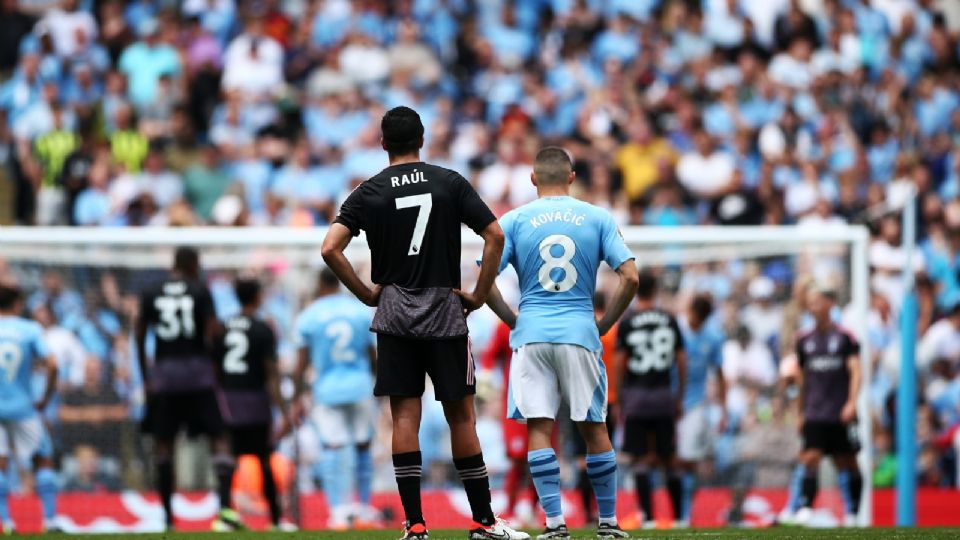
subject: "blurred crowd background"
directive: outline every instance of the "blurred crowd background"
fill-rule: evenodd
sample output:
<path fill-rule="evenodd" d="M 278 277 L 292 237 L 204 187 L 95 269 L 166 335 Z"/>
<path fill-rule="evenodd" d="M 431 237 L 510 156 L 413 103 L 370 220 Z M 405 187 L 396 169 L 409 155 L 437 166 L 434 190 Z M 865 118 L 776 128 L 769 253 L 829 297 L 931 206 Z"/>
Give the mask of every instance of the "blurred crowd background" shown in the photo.
<path fill-rule="evenodd" d="M 101 0 L 3 0 L 0 18 L 0 224 L 102 226 L 264 225 L 309 227 L 327 224 L 350 189 L 388 164 L 379 142 L 379 120 L 384 110 L 403 103 L 419 111 L 427 128 L 423 159 L 461 171 L 498 214 L 536 198 L 529 177 L 532 157 L 542 144 L 562 144 L 576 160 L 577 196 L 612 210 L 622 225 L 800 225 L 814 228 L 861 222 L 872 230 L 869 332 L 875 376 L 868 383 L 874 432 L 875 486 L 890 486 L 894 477 L 892 395 L 897 380 L 898 322 L 903 270 L 917 272 L 920 298 L 920 481 L 925 486 L 958 486 L 960 404 L 960 5 L 950 0 L 340 0 Z M 47 416 L 56 429 L 68 490 L 112 489 L 145 485 L 135 424 L 143 401 L 129 336 L 140 272 L 62 267 L 52 270 L 11 261 L 0 272 L 29 291 L 28 313 L 45 326 L 64 374 L 60 397 Z M 717 308 L 711 321 L 730 388 L 725 408 L 738 420 L 725 426 L 703 476 L 730 486 L 729 467 L 752 448 L 758 456 L 783 456 L 786 471 L 798 440 L 779 392 L 779 373 L 789 374 L 792 338 L 806 323 L 803 292 L 814 282 L 829 281 L 849 299 L 849 253 L 818 253 L 805 262 L 792 255 L 672 266 L 663 270 L 663 304 L 683 313 L 694 293 L 710 293 Z M 303 286 L 288 288 L 280 265 L 263 270 L 272 292 L 265 310 L 282 335 L 307 298 Z M 480 427 L 491 472 L 502 472 L 498 377 L 490 376 Z M 450 483 L 442 416 L 438 408 L 425 418 L 429 486 Z M 920 252 L 907 269 L 898 211 L 915 190 L 919 197 Z M 221 315 L 235 308 L 227 274 L 209 274 Z M 478 355 L 495 330 L 492 316 L 481 312 L 472 321 Z M 181 463 L 181 482 L 206 482 L 201 451 Z M 385 429 L 379 442 L 382 487 L 391 482 Z M 309 466 L 319 451 L 314 442 L 300 457 Z"/>

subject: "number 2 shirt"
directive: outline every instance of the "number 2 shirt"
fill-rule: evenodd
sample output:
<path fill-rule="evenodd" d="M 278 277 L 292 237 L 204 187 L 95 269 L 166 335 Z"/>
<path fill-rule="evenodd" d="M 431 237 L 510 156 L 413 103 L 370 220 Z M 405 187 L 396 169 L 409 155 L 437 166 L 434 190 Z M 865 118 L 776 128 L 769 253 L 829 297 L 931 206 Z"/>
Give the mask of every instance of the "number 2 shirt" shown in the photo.
<path fill-rule="evenodd" d="M 227 319 L 224 323 L 224 332 L 214 345 L 214 356 L 220 375 L 220 384 L 226 404 L 226 421 L 232 426 L 262 425 L 271 423 L 271 405 L 267 385 L 268 364 L 277 360 L 277 341 L 273 329 L 259 318 L 238 314 Z"/>
<path fill-rule="evenodd" d="M 345 294 L 335 294 L 317 299 L 300 313 L 295 323 L 294 341 L 298 348 L 307 348 L 315 376 L 313 383 L 313 395 L 315 403 L 331 406 L 354 402 L 369 398 L 373 391 L 373 379 L 368 351 L 373 344 L 373 335 L 369 330 L 371 319 L 369 308 L 354 298 Z"/>
<path fill-rule="evenodd" d="M 503 272 L 509 264 L 514 267 L 519 277 L 521 296 L 519 317 L 510 341 L 513 350 L 530 343 L 550 343 L 579 345 L 591 351 L 600 351 L 601 345 L 593 309 L 597 271 L 602 260 L 615 270 L 634 257 L 626 245 L 610 213 L 600 208 L 568 196 L 541 198 L 511 211 L 499 220 L 506 239 L 499 270 Z"/>

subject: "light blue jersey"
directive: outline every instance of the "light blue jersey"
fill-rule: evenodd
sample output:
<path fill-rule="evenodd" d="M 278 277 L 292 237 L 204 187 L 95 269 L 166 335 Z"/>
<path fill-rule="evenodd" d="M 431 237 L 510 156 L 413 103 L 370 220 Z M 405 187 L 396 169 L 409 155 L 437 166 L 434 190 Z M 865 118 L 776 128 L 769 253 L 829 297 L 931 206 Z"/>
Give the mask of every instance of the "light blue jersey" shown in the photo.
<path fill-rule="evenodd" d="M 9 420 L 18 420 L 31 417 L 36 414 L 32 392 L 32 374 L 34 362 L 49 357 L 49 350 L 43 339 L 43 329 L 38 323 L 18 317 L 2 316 L 0 320 L 0 419 Z"/>
<path fill-rule="evenodd" d="M 519 318 L 510 338 L 511 349 L 531 343 L 547 343 L 579 345 L 591 351 L 599 351 L 601 347 L 593 306 L 597 272 L 601 261 L 605 261 L 613 269 L 634 258 L 624 241 L 611 215 L 605 210 L 568 196 L 541 198 L 507 213 L 499 221 L 505 234 L 505 245 L 500 265 L 501 273 L 509 264 L 515 268 L 519 277 L 521 294 Z"/>
<path fill-rule="evenodd" d="M 373 343 L 373 335 L 369 330 L 371 322 L 371 313 L 368 307 L 351 296 L 336 294 L 317 299 L 299 315 L 295 324 L 295 339 L 298 347 L 308 347 L 315 376 L 313 392 L 315 404 L 336 405 L 354 402 L 371 397 L 373 389 L 373 379 L 368 352 Z"/>
<path fill-rule="evenodd" d="M 715 328 L 709 324 L 703 324 L 699 330 L 694 331 L 684 319 L 680 324 L 683 335 L 685 348 L 687 356 L 686 382 L 683 407 L 686 412 L 703 403 L 706 399 L 707 382 L 711 369 L 720 369 L 722 365 L 722 348 L 724 341 L 724 336 Z"/>

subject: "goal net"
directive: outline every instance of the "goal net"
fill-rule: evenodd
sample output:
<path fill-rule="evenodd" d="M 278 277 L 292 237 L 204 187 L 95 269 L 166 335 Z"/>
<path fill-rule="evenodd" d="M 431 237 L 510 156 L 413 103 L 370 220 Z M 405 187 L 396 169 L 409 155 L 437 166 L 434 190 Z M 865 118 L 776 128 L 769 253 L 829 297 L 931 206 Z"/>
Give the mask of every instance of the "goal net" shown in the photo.
<path fill-rule="evenodd" d="M 320 260 L 323 229 L 231 229 L 223 228 L 131 229 L 0 228 L 0 281 L 17 283 L 26 297 L 26 315 L 40 321 L 61 369 L 57 398 L 44 413 L 54 442 L 62 490 L 58 509 L 65 529 L 76 532 L 157 530 L 163 525 L 154 494 L 150 440 L 138 433 L 145 400 L 132 340 L 138 293 L 169 267 L 176 246 L 197 246 L 218 316 L 225 317 L 239 309 L 231 284 L 238 275 L 258 277 L 267 288 L 262 314 L 279 334 L 282 372 L 289 377 L 296 359 L 290 333 L 296 314 L 311 300 Z M 870 380 L 869 341 L 865 339 L 868 307 L 867 230 L 841 225 L 809 227 L 728 227 L 626 228 L 622 231 L 640 266 L 656 273 L 661 280 L 660 304 L 684 319 L 695 297 L 708 297 L 715 310 L 707 322 L 717 341 L 716 364 L 702 385 L 702 427 L 678 435 L 678 445 L 695 449 L 700 458 L 690 465 L 699 487 L 693 500 L 691 518 L 694 526 L 721 526 L 731 518 L 751 525 L 773 520 L 785 503 L 787 484 L 799 449 L 793 393 L 780 380 L 795 368 L 791 350 L 796 334 L 809 324 L 802 292 L 814 284 L 835 289 L 840 300 L 835 318 L 861 339 L 865 382 Z M 314 427 L 307 422 L 297 435 L 281 442 L 274 463 L 285 495 L 286 514 L 306 528 L 324 528 L 328 523 L 317 466 L 322 452 Z M 449 461 L 449 438 L 438 405 L 426 400 L 422 430 L 426 506 L 433 527 L 462 526 L 469 516 L 462 493 Z M 186 438 L 178 443 L 176 515 L 183 528 L 206 529 L 217 507 L 206 445 Z M 503 384 L 495 361 L 480 376 L 478 429 L 496 493 L 494 510 L 503 511 L 508 498 L 501 492 L 509 463 L 501 426 Z M 374 444 L 376 506 L 384 512 L 384 523 L 391 528 L 401 515 L 390 460 L 388 413 L 384 408 Z M 242 459 L 234 486 L 236 505 L 254 527 L 266 524 L 266 507 L 259 494 L 259 467 Z M 558 439 L 569 523 L 583 523 L 586 514 L 576 493 L 577 461 L 569 427 L 563 426 Z M 41 525 L 28 477 L 17 474 L 18 465 L 8 472 L 15 490 L 11 508 L 19 530 L 29 531 Z M 838 522 L 843 512 L 834 472 L 824 466 L 817 519 L 825 525 Z M 479 362 L 496 331 L 495 317 L 485 308 L 469 317 L 474 352 Z M 622 460 L 620 518 L 625 526 L 639 526 L 630 466 Z M 865 394 L 860 399 L 861 466 L 867 479 L 871 468 L 871 409 Z M 475 279 L 481 240 L 465 230 L 462 263 L 465 287 Z M 369 275 L 369 255 L 362 237 L 352 243 L 346 254 L 363 276 Z M 609 295 L 615 286 L 615 274 L 605 269 L 598 278 L 598 291 Z M 506 274 L 498 280 L 508 300 L 517 301 L 515 277 Z M 672 512 L 662 489 L 655 498 L 656 516 L 667 520 Z M 516 515 L 535 517 L 525 494 L 521 495 Z M 863 497 L 861 522 L 870 523 L 871 493 Z M 720 400 L 718 378 L 724 372 L 726 399 Z"/>

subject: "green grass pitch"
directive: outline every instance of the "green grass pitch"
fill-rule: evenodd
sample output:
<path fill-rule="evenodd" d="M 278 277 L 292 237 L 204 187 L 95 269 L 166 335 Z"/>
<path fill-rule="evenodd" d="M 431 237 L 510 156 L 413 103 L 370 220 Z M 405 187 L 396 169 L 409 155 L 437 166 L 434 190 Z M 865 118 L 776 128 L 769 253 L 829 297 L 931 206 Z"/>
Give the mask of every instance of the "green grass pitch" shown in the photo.
<path fill-rule="evenodd" d="M 743 540 L 764 539 L 859 540 L 863 539 L 904 540 L 942 540 L 960 538 L 960 528 L 894 529 L 890 528 L 860 529 L 821 529 L 776 528 L 772 529 L 695 529 L 675 531 L 633 531 L 631 538 L 638 540 Z M 55 538 L 66 540 L 106 540 L 121 539 L 144 540 L 214 540 L 218 539 L 283 540 L 393 540 L 399 537 L 399 531 L 378 530 L 341 532 L 322 531 L 290 533 L 251 532 L 229 533 L 116 534 L 92 535 L 45 535 L 32 538 L 45 539 Z M 462 530 L 431 530 L 431 540 L 464 540 L 467 534 Z M 574 539 L 596 539 L 593 529 L 572 530 Z M 535 536 L 535 530 L 529 532 Z"/>

